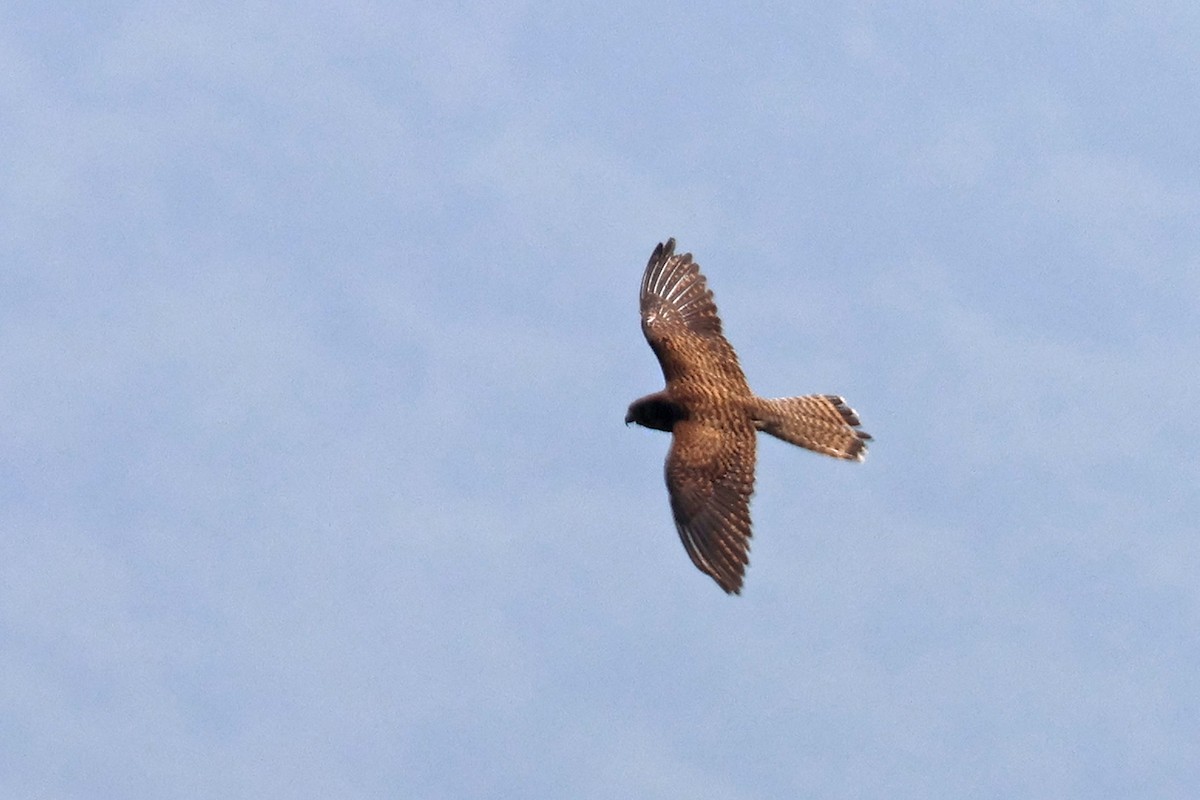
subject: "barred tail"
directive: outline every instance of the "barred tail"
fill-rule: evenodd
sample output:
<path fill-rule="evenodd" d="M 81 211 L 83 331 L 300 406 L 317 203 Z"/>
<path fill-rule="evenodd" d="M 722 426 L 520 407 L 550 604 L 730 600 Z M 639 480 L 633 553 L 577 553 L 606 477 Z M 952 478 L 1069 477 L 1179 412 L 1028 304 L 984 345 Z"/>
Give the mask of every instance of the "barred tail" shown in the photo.
<path fill-rule="evenodd" d="M 859 429 L 860 422 L 854 410 L 845 404 L 842 397 L 831 395 L 810 395 L 809 396 L 769 399 L 756 397 L 751 408 L 757 429 L 788 442 L 819 453 L 843 459 L 862 461 L 866 454 L 866 442 L 872 439 L 871 435 Z"/>

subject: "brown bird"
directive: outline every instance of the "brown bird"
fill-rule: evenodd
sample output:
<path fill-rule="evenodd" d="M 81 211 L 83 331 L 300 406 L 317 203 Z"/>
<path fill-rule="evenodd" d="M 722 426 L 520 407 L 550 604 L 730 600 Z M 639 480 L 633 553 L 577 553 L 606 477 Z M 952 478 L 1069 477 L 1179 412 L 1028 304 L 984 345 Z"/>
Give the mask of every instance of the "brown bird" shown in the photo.
<path fill-rule="evenodd" d="M 757 397 L 749 388 L 734 351 L 725 338 L 711 291 L 690 253 L 674 255 L 675 239 L 656 246 L 641 281 L 640 304 L 643 333 L 660 362 L 667 388 L 631 403 L 625 421 L 674 434 L 664 469 L 676 528 L 693 563 L 728 593 L 740 593 L 748 557 L 751 528 L 749 505 L 754 483 L 756 431 L 762 431 L 793 444 L 840 459 L 863 461 L 870 435 L 860 429 L 857 414 L 837 395 L 814 395 L 773 399 Z"/>

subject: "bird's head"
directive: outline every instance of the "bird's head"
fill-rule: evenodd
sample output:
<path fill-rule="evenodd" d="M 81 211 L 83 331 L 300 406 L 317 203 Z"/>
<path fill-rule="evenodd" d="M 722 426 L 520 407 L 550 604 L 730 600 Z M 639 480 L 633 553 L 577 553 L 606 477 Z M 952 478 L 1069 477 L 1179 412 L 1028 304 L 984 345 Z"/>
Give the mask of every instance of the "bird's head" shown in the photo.
<path fill-rule="evenodd" d="M 625 419 L 626 425 L 633 422 L 645 427 L 668 432 L 672 431 L 675 424 L 686 416 L 684 409 L 675 402 L 664 392 L 659 392 L 636 400 L 629 406 Z"/>

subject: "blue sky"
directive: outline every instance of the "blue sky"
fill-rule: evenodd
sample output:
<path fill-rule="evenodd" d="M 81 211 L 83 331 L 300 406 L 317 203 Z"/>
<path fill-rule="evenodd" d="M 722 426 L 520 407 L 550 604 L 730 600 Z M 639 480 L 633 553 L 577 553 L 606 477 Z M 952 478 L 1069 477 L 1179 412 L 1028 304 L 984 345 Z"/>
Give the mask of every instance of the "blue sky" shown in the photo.
<path fill-rule="evenodd" d="M 0 624 L 0 793 L 7 797 L 102 797 L 987 798 L 1191 797 L 1200 780 L 1200 557 L 1195 356 L 1200 347 L 1200 12 L 1193 3 L 765 4 L 737 11 L 720 4 L 386 4 L 367 1 L 336 5 L 117 3 L 94 7 L 14 1 L 0 16 Z M 763 394 L 844 393 L 877 439 L 865 464 L 836 463 L 771 440 L 761 442 L 751 569 L 743 596 L 731 599 L 691 566 L 672 527 L 661 473 L 668 437 L 621 423 L 629 401 L 662 385 L 637 323 L 637 284 L 650 251 L 671 235 L 703 265 L 751 384 Z"/>

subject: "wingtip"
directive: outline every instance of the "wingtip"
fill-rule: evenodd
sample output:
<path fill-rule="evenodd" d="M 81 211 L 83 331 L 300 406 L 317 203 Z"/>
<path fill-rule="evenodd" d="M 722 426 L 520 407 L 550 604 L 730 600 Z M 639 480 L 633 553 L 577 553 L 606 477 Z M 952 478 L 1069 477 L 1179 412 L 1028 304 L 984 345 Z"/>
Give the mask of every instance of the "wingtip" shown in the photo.
<path fill-rule="evenodd" d="M 643 291 L 645 291 L 648 281 L 652 273 L 666 265 L 674 257 L 675 239 L 671 236 L 665 243 L 661 242 L 657 244 L 648 261 L 643 276 Z"/>
<path fill-rule="evenodd" d="M 665 243 L 661 242 L 656 245 L 650 260 L 650 265 L 661 262 L 669 258 L 674 254 L 675 240 L 673 237 L 669 237 Z"/>
<path fill-rule="evenodd" d="M 745 570 L 748 564 L 748 559 L 744 555 L 739 568 L 720 570 L 705 571 L 727 595 L 733 595 L 740 596 L 743 588 L 745 577 Z"/>

